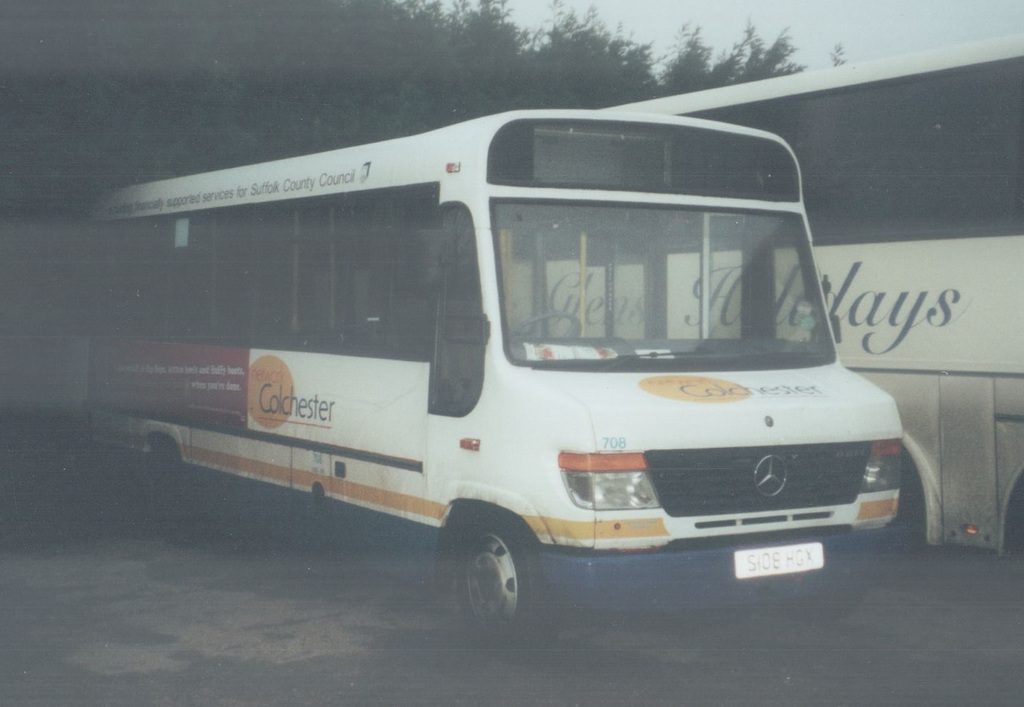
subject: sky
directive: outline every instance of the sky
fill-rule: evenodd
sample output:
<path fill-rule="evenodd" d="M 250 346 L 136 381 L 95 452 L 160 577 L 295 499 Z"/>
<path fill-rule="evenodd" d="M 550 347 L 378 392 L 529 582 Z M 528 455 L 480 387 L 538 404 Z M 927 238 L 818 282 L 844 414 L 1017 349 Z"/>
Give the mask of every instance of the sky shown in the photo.
<path fill-rule="evenodd" d="M 1024 0 L 560 0 L 563 5 L 582 14 L 593 6 L 610 31 L 621 25 L 624 34 L 639 43 L 653 42 L 656 58 L 671 51 L 680 28 L 688 22 L 701 27 L 705 43 L 718 53 L 729 49 L 741 39 L 749 19 L 765 42 L 771 43 L 786 29 L 798 51 L 793 60 L 813 70 L 830 66 L 832 49 L 841 43 L 848 64 L 1012 35 L 1024 36 Z M 553 17 L 552 0 L 508 0 L 514 22 L 530 29 L 541 27 Z"/>

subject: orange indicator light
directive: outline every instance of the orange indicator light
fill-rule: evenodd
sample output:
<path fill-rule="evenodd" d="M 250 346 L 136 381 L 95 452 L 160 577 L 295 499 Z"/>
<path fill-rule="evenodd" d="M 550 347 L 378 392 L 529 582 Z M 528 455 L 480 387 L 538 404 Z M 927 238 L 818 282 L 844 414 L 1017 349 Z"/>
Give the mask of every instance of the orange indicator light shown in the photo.
<path fill-rule="evenodd" d="M 962 529 L 965 534 L 973 536 L 979 534 L 980 531 L 978 526 L 973 524 L 965 524 Z"/>
<path fill-rule="evenodd" d="M 460 441 L 460 448 L 466 450 L 475 452 L 480 451 L 480 439 L 474 438 L 462 438 Z"/>
<path fill-rule="evenodd" d="M 872 442 L 871 455 L 877 457 L 888 457 L 900 455 L 902 450 L 902 441 L 894 438 L 889 440 L 883 440 Z"/>
<path fill-rule="evenodd" d="M 638 471 L 648 469 L 643 453 L 588 454 L 561 452 L 558 458 L 560 468 L 566 471 L 604 472 L 621 471 Z"/>

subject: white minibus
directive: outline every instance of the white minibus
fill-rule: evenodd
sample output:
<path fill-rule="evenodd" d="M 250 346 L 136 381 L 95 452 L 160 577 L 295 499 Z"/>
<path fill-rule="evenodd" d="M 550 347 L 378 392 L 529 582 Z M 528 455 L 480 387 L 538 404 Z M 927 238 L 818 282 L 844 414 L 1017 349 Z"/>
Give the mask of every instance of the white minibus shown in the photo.
<path fill-rule="evenodd" d="M 672 609 L 777 599 L 842 588 L 859 579 L 864 555 L 894 547 L 902 430 L 893 398 L 839 364 L 810 245 L 797 164 L 785 142 L 764 132 L 688 118 L 575 111 L 526 111 L 488 117 L 409 138 L 129 187 L 109 196 L 96 211 L 94 281 L 113 306 L 91 347 L 89 403 L 97 436 L 174 461 L 274 487 L 312 508 L 334 508 L 371 544 L 422 557 L 455 593 L 470 625 L 487 635 L 528 635 L 565 609 Z"/>

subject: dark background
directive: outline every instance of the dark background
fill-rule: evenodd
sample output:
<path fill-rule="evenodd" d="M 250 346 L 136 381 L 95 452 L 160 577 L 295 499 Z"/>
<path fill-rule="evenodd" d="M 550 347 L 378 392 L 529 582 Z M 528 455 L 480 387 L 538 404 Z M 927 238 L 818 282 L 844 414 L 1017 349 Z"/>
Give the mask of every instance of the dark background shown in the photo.
<path fill-rule="evenodd" d="M 486 0 L 448 4 L 416 0 L 6 0 L 0 18 L 0 218 L 80 217 L 101 192 L 133 183 L 291 156 L 411 134 L 478 116 L 518 108 L 595 108 L 795 72 L 803 68 L 790 60 L 795 50 L 786 32 L 769 43 L 752 26 L 738 27 L 734 46 L 716 49 L 705 44 L 699 26 L 680 26 L 678 46 L 667 56 L 655 56 L 651 46 L 609 29 L 594 11 L 582 16 L 553 3 L 551 20 L 539 29 L 515 25 L 506 1 Z"/>

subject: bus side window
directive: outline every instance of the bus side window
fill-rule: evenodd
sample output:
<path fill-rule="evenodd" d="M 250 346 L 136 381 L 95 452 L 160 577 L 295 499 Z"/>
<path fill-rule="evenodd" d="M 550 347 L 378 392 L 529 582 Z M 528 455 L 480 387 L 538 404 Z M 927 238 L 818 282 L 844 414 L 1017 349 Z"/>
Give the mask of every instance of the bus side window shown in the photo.
<path fill-rule="evenodd" d="M 400 358 L 421 361 L 429 361 L 433 353 L 438 303 L 442 279 L 438 277 L 440 256 L 438 244 L 442 243 L 439 230 L 426 231 L 405 231 L 398 235 L 394 243 L 389 299 L 390 316 L 387 323 L 387 333 L 389 349 Z"/>
<path fill-rule="evenodd" d="M 163 276 L 164 262 L 170 255 L 171 233 L 168 222 L 155 219 L 115 223 L 110 230 L 114 247 L 107 257 L 109 274 L 104 277 L 110 332 L 118 336 L 165 336 L 168 322 L 178 323 L 181 311 L 169 309 L 174 298 L 170 295 L 167 277 Z M 175 326 L 173 333 L 180 334 Z"/>
<path fill-rule="evenodd" d="M 483 385 L 484 352 L 488 336 L 488 324 L 482 310 L 475 232 L 470 213 L 461 207 L 448 210 L 443 217 L 444 242 L 441 254 L 442 274 L 441 293 L 431 385 L 430 413 L 458 417 L 468 414 L 478 401 Z"/>
<path fill-rule="evenodd" d="M 253 328 L 256 345 L 268 348 L 286 348 L 292 321 L 293 244 L 294 216 L 289 210 L 274 205 L 257 209 L 251 224 L 251 235 L 255 252 L 257 282 Z"/>
<path fill-rule="evenodd" d="M 381 355 L 383 351 L 384 326 L 387 318 L 389 251 L 386 232 L 369 230 L 348 234 L 343 253 L 344 273 L 342 277 L 345 307 L 343 314 L 343 343 L 346 352 L 358 355 Z"/>
<path fill-rule="evenodd" d="M 312 208 L 301 209 L 297 212 L 295 235 L 295 280 L 293 287 L 292 343 L 297 350 L 330 353 L 335 353 L 339 350 L 341 338 L 337 323 L 337 264 L 339 256 L 339 245 L 336 236 L 335 210 L 316 203 Z"/>
<path fill-rule="evenodd" d="M 171 253 L 172 267 L 164 270 L 166 300 L 161 318 L 165 327 L 158 335 L 189 341 L 208 340 L 216 334 L 212 318 L 214 271 L 213 267 L 217 227 L 216 218 L 208 214 L 175 219 L 168 224 L 177 232 L 187 231 L 187 241 L 175 243 Z"/>
<path fill-rule="evenodd" d="M 336 200 L 336 311 L 333 315 L 341 350 L 345 354 L 427 362 L 433 354 L 439 283 L 428 260 L 436 250 L 424 233 L 437 227 L 439 216 L 436 188 L 412 187 L 345 196 Z"/>
<path fill-rule="evenodd" d="M 231 346 L 246 347 L 253 343 L 253 332 L 256 321 L 256 305 L 258 298 L 258 266 L 250 222 L 253 217 L 252 207 L 241 207 L 219 222 L 214 243 L 214 280 L 212 288 L 212 318 L 219 342 Z"/>

